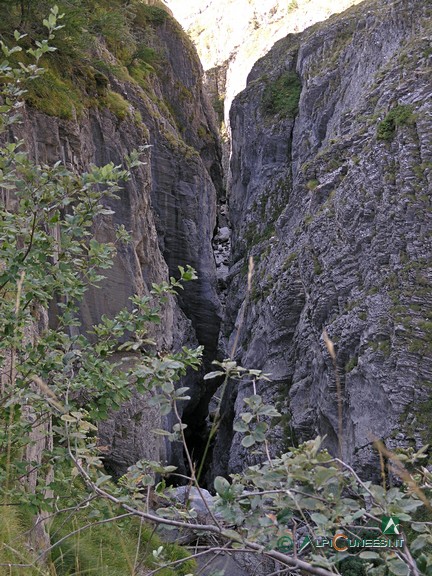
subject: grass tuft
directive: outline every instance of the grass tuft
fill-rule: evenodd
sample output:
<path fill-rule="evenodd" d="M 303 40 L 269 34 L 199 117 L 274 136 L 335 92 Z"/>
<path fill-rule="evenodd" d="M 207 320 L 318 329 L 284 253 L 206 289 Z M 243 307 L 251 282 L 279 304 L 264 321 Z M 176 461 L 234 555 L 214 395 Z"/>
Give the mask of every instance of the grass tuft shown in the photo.
<path fill-rule="evenodd" d="M 46 70 L 42 77 L 35 79 L 28 84 L 26 98 L 27 103 L 33 107 L 50 116 L 55 116 L 64 119 L 71 120 L 75 115 L 80 116 L 83 110 L 82 98 L 71 82 L 61 78 L 51 70 Z"/>
<path fill-rule="evenodd" d="M 106 95 L 101 101 L 120 121 L 124 120 L 128 115 L 130 110 L 130 106 L 128 102 L 121 95 L 117 93 L 112 91 L 108 91 Z"/>

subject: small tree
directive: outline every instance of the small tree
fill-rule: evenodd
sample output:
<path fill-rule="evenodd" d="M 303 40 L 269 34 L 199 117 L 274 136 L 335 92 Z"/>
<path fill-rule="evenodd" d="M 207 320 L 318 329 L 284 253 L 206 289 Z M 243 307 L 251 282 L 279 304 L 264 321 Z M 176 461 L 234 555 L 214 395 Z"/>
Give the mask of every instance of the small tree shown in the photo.
<path fill-rule="evenodd" d="M 100 323 L 92 328 L 91 340 L 80 331 L 79 308 L 88 288 L 101 285 L 104 271 L 111 266 L 116 247 L 115 243 L 100 243 L 94 235 L 95 223 L 113 212 L 105 207 L 105 199 L 114 198 L 133 169 L 141 164 L 139 151 L 124 159 L 125 166 L 90 166 L 88 172 L 77 175 L 58 162 L 53 166 L 35 164 L 25 151 L 24 143 L 10 136 L 19 122 L 27 83 L 44 75 L 39 63 L 43 55 L 54 50 L 50 43 L 61 26 L 57 8 L 53 8 L 44 23 L 48 36 L 26 51 L 30 64 L 12 65 L 15 55 L 23 50 L 18 44 L 25 36 L 15 31 L 16 46 L 10 47 L 0 41 L 4 59 L 0 66 L 2 105 L 0 109 L 0 127 L 3 143 L 0 152 L 0 392 L 0 499 L 3 506 L 23 504 L 35 514 L 35 528 L 32 532 L 34 546 L 41 551 L 41 559 L 51 547 L 44 528 L 59 509 L 58 500 L 67 498 L 68 505 L 78 510 L 89 494 L 81 482 L 77 481 L 70 454 L 87 466 L 101 466 L 101 452 L 97 450 L 97 424 L 131 397 L 132 388 L 143 394 L 152 394 L 162 416 L 167 413 L 167 402 L 172 399 L 177 381 L 190 369 L 196 369 L 200 365 L 201 348 L 182 350 L 160 358 L 150 337 L 150 325 L 160 322 L 161 307 L 182 287 L 182 282 L 196 278 L 191 268 L 180 268 L 180 277 L 152 287 L 148 293 L 134 296 L 128 309 L 120 310 L 115 318 L 102 317 Z M 130 242 L 128 232 L 121 225 L 116 232 L 117 244 Z M 48 310 L 55 310 L 55 323 L 48 323 Z M 176 390 L 176 400 L 185 399 L 182 390 Z"/>

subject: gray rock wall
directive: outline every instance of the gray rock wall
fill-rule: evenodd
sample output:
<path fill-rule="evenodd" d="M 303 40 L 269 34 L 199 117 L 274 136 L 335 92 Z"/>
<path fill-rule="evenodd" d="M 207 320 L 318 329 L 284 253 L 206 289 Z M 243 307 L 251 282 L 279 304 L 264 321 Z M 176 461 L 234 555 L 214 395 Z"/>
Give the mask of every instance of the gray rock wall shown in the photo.
<path fill-rule="evenodd" d="M 272 374 L 272 384 L 264 383 L 258 391 L 277 405 L 284 416 L 274 430 L 273 446 L 276 451 L 291 445 L 294 436 L 300 440 L 319 434 L 326 436 L 326 446 L 336 454 L 338 429 L 335 372 L 321 334 L 325 328 L 335 344 L 342 392 L 344 458 L 370 475 L 376 473 L 376 458 L 371 444 L 374 438 L 383 439 L 388 447 L 424 444 L 430 436 L 430 398 L 432 383 L 431 319 L 432 163 L 431 5 L 420 0 L 365 2 L 341 15 L 280 41 L 252 69 L 246 90 L 237 97 L 231 111 L 232 143 L 232 183 L 229 200 L 232 228 L 232 259 L 226 317 L 222 330 L 232 341 L 240 330 L 236 359 L 245 366 L 259 368 Z M 252 460 L 231 430 L 233 421 L 243 408 L 243 397 L 251 392 L 250 387 L 233 385 L 225 399 L 224 420 L 214 459 L 214 473 L 237 470 Z M 246 297 L 246 273 L 249 254 L 255 259 L 255 274 L 252 292 Z M 295 111 L 296 74 L 302 86 Z"/>
<path fill-rule="evenodd" d="M 81 310 L 83 330 L 88 330 L 104 314 L 111 316 L 129 304 L 129 296 L 149 293 L 152 283 L 167 280 L 170 275 L 178 276 L 178 265 L 190 265 L 197 270 L 200 280 L 188 284 L 179 299 L 171 298 L 162 311 L 162 322 L 152 335 L 161 353 L 179 349 L 184 345 L 204 344 L 206 357 L 213 355 L 217 346 L 220 318 L 220 306 L 216 290 L 216 270 L 211 242 L 216 222 L 216 191 L 221 182 L 219 146 L 213 111 L 202 91 L 202 69 L 191 43 L 174 20 L 169 17 L 155 23 L 152 32 L 148 31 L 148 43 L 157 55 L 157 64 L 141 82 L 129 76 L 124 66 L 121 76 L 115 72 L 121 67 L 102 43 L 94 48 L 103 62 L 108 88 L 120 95 L 129 106 L 126 116 L 107 109 L 103 104 L 85 109 L 79 117 L 67 121 L 48 116 L 27 105 L 21 133 L 32 156 L 39 162 L 53 163 L 61 159 L 68 167 L 83 172 L 92 163 L 102 165 L 107 163 L 122 164 L 124 156 L 141 145 L 152 144 L 143 155 L 144 165 L 134 169 L 132 178 L 119 193 L 119 200 L 106 200 L 115 213 L 94 223 L 99 240 L 115 242 L 115 227 L 121 224 L 131 233 L 132 241 L 130 245 L 119 245 L 113 268 L 107 272 L 102 289 L 89 289 Z M 158 410 L 148 406 L 146 398 L 135 394 L 133 399 L 100 428 L 100 441 L 110 447 L 106 460 L 113 472 L 118 475 L 140 458 L 170 460 L 182 465 L 182 453 L 174 447 L 164 444 L 151 430 L 162 426 Z M 191 386 L 192 406 L 200 403 L 203 391 L 199 375 L 193 374 L 182 384 Z"/>

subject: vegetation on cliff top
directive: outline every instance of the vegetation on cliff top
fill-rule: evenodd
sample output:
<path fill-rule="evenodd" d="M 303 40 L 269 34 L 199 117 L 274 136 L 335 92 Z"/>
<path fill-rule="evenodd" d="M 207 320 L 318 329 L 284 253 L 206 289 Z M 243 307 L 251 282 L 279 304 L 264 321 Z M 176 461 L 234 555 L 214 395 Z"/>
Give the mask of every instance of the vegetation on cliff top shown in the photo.
<path fill-rule="evenodd" d="M 119 102 L 120 96 L 108 91 L 109 75 L 118 76 L 120 80 L 136 81 L 142 86 L 147 75 L 155 72 L 155 68 L 162 58 L 150 45 L 154 28 L 163 25 L 167 19 L 172 20 L 166 10 L 159 6 L 148 5 L 138 0 L 127 2 L 120 0 L 82 0 L 64 1 L 58 2 L 59 14 L 63 14 L 61 26 L 56 34 L 56 50 L 47 55 L 45 66 L 47 72 L 28 85 L 26 99 L 29 104 L 47 114 L 70 120 L 76 115 L 80 116 L 85 108 L 92 106 L 107 107 L 121 120 L 127 116 L 127 108 Z M 24 36 L 21 45 L 30 47 L 34 38 L 38 37 L 43 31 L 42 22 L 52 3 L 46 1 L 24 0 L 20 3 L 6 0 L 7 7 L 0 22 L 0 38 L 7 43 L 11 38 L 11 30 L 17 29 Z M 12 61 L 30 62 L 26 52 L 12 55 Z"/>

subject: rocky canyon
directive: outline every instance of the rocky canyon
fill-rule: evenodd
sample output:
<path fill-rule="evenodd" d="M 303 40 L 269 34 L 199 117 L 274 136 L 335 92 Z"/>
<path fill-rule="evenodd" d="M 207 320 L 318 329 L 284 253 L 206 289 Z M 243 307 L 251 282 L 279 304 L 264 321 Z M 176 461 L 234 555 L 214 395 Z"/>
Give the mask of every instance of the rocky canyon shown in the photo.
<path fill-rule="evenodd" d="M 430 507 L 432 415 L 432 0 L 60 0 L 55 8 L 46 0 L 3 0 L 0 24 L 0 292 L 0 574 L 54 574 L 220 576 L 265 576 L 280 574 L 420 576 L 432 570 Z M 335 545 L 344 530 L 379 551 L 342 550 Z M 368 539 L 374 530 L 385 537 L 384 546 Z"/>
<path fill-rule="evenodd" d="M 128 61 L 100 35 L 84 59 L 63 77 L 54 66 L 50 72 L 56 92 L 53 96 L 36 87 L 28 95 L 21 134 L 36 161 L 52 163 L 58 160 L 79 171 L 91 164 L 118 163 L 132 149 L 145 145 L 144 162 L 116 200 L 108 201 L 115 214 L 98 223 L 98 237 L 111 241 L 115 225 L 122 224 L 132 233 L 132 243 L 119 252 L 102 291 L 91 291 L 80 313 L 87 329 L 104 314 L 114 314 L 135 293 L 148 294 L 152 284 L 176 275 L 178 265 L 195 268 L 199 280 L 188 283 L 180 297 L 170 299 L 163 312 L 163 324 L 154 333 L 159 351 L 166 351 L 200 343 L 204 348 L 204 371 L 186 379 L 193 399 L 183 407 L 192 445 L 199 455 L 209 422 L 209 405 L 215 390 L 201 379 L 213 360 L 228 357 L 236 341 L 235 361 L 270 374 L 270 382 L 259 384 L 259 392 L 283 414 L 272 426 L 271 448 L 275 454 L 300 441 L 322 434 L 331 453 L 337 450 L 338 410 L 342 411 L 343 457 L 365 476 L 377 475 L 377 457 L 371 444 L 378 438 L 389 448 L 421 446 L 431 440 L 432 340 L 431 244 L 432 240 L 432 83 L 432 4 L 424 0 L 341 1 L 332 6 L 321 0 L 282 2 L 191 2 L 141 3 L 132 15 L 142 47 Z M 100 428 L 103 440 L 110 448 L 105 462 L 117 476 L 140 458 L 161 458 L 179 463 L 182 457 L 150 432 L 160 424 L 158 410 L 148 406 L 146 398 L 137 395 Z M 251 389 L 249 382 L 229 383 L 222 401 L 222 420 L 207 467 L 207 478 L 239 471 L 255 457 L 243 448 L 233 426 Z M 336 348 L 336 366 L 329 354 L 322 335 L 326 332 Z M 249 257 L 255 262 L 251 291 L 246 290 Z M 196 43 L 203 65 L 190 38 L 171 14 L 179 18 Z M 225 144 L 220 140 L 220 121 L 225 120 Z"/>

